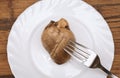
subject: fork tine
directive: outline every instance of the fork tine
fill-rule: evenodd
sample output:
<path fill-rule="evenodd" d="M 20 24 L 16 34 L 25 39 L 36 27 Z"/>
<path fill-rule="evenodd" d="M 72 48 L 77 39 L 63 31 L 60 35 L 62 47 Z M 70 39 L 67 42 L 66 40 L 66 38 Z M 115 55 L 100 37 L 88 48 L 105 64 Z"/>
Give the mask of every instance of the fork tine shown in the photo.
<path fill-rule="evenodd" d="M 69 39 L 69 44 L 70 42 L 74 45 L 77 45 L 83 48 L 88 49 L 87 47 L 74 41 L 70 40 Z M 85 51 L 81 49 L 76 46 L 74 47 L 76 48 L 83 52 L 89 56 L 90 54 Z"/>
<path fill-rule="evenodd" d="M 66 48 L 64 48 L 64 51 L 68 53 L 69 55 L 78 60 L 81 62 L 83 62 L 84 58 L 83 60 L 82 58 L 77 56 L 72 53 Z"/>
<path fill-rule="evenodd" d="M 89 58 L 82 53 L 78 52 L 76 47 L 75 46 L 75 45 L 68 44 L 68 46 L 66 46 L 67 48 L 74 52 L 74 50 L 77 55 L 81 55 L 83 58 L 87 59 Z M 73 48 L 73 49 L 72 50 L 72 48 Z"/>
<path fill-rule="evenodd" d="M 71 40 L 68 40 L 74 44 L 80 45 L 81 46 L 87 49 L 89 49 L 87 47 L 81 44 Z"/>

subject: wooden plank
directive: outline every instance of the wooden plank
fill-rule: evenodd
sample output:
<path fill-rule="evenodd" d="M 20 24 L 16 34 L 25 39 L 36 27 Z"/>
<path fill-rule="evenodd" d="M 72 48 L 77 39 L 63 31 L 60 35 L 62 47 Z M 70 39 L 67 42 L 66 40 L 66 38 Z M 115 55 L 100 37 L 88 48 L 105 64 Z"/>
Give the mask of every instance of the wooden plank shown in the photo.
<path fill-rule="evenodd" d="M 0 54 L 6 53 L 6 49 L 8 37 L 9 31 L 0 31 Z"/>
<path fill-rule="evenodd" d="M 0 54 L 0 75 L 6 75 L 11 74 L 10 67 L 9 67 L 7 59 L 7 55 L 5 54 Z"/>
<path fill-rule="evenodd" d="M 120 32 L 112 32 L 114 39 L 120 39 Z"/>
<path fill-rule="evenodd" d="M 28 7 L 34 3 L 38 1 L 39 0 L 15 0 L 13 1 L 14 13 L 14 17 L 18 17 L 20 13 L 21 13 Z"/>
<path fill-rule="evenodd" d="M 101 5 L 102 6 L 106 5 L 109 6 L 107 5 L 112 6 L 119 4 L 120 4 L 120 1 L 118 0 L 83 0 L 92 5 L 99 5 L 97 6 Z"/>
<path fill-rule="evenodd" d="M 115 43 L 115 56 L 114 63 L 119 63 L 120 64 L 119 60 L 120 62 L 120 41 L 119 43 Z M 116 65 L 112 64 L 114 65 L 112 66 L 118 66 Z M 119 62 L 116 62 L 117 61 Z M 120 68 L 120 65 L 119 66 Z M 114 69 L 114 68 L 113 67 L 113 69 Z M 119 73 L 120 73 L 120 72 L 119 71 Z"/>
<path fill-rule="evenodd" d="M 111 30 L 113 33 L 120 32 L 120 27 L 116 27 L 118 28 L 111 28 Z"/>
<path fill-rule="evenodd" d="M 115 43 L 119 43 L 120 41 L 120 22 L 110 22 L 108 23 L 112 32 L 114 40 Z M 118 45 L 117 44 L 117 46 L 118 46 Z M 119 48 L 120 48 L 120 47 L 119 46 Z"/>
<path fill-rule="evenodd" d="M 114 43 L 115 45 L 115 50 L 118 49 L 119 51 L 116 51 L 116 53 L 120 53 L 120 47 L 120 43 L 118 42 Z M 119 60 L 120 60 L 120 59 L 119 58 Z"/>
<path fill-rule="evenodd" d="M 1 13 L 0 18 L 0 30 L 3 30 L 10 29 L 12 24 L 14 23 L 12 22 L 14 18 L 13 17 L 13 13 L 12 0 L 3 0 L 1 1 L 0 2 L 0 15 Z"/>
<path fill-rule="evenodd" d="M 6 0 L 0 0 L 0 19 L 6 18 L 10 18 L 10 15 L 8 5 L 8 1 Z"/>
<path fill-rule="evenodd" d="M 103 16 L 105 19 L 116 19 L 120 18 L 120 12 L 119 8 L 120 10 L 120 5 L 117 5 L 113 6 L 94 6 Z M 111 14 L 111 12 L 112 12 L 112 13 Z"/>
<path fill-rule="evenodd" d="M 12 21 L 9 19 L 0 19 L 0 30 L 10 30 L 12 26 L 13 22 L 14 23 L 13 19 Z"/>
<path fill-rule="evenodd" d="M 116 43 L 120 43 L 120 39 L 114 39 L 115 44 Z M 119 46 L 119 48 L 120 48 L 120 47 Z"/>
<path fill-rule="evenodd" d="M 14 78 L 14 76 L 12 75 L 2 75 L 4 76 L 0 76 L 0 78 Z"/>
<path fill-rule="evenodd" d="M 117 46 L 115 46 L 115 54 L 118 55 L 119 55 L 119 59 L 116 60 L 120 60 L 120 52 L 119 54 L 120 50 L 120 47 L 117 48 Z M 119 49 L 118 50 L 118 48 L 119 48 Z M 120 62 L 119 61 L 119 63 L 120 63 Z M 120 67 L 120 66 L 119 65 L 119 67 Z"/>
<path fill-rule="evenodd" d="M 9 31 L 0 31 L 0 75 L 5 75 L 11 74 L 11 72 L 8 64 L 6 52 L 7 39 L 8 37 Z M 2 77 L 3 76 L 1 76 L 1 77 Z"/>
<path fill-rule="evenodd" d="M 114 62 L 112 68 L 112 72 L 116 74 L 116 75 L 120 77 L 120 59 L 119 61 L 120 57 L 120 53 L 119 56 L 117 53 L 115 56 Z M 120 50 L 119 49 L 119 51 L 120 51 Z"/>
<path fill-rule="evenodd" d="M 120 18 L 116 17 L 118 18 L 114 18 L 117 16 L 114 17 L 113 15 L 113 18 L 107 18 L 106 20 L 108 23 L 115 22 L 113 23 L 120 22 Z"/>
<path fill-rule="evenodd" d="M 110 23 L 112 24 L 109 23 L 110 28 L 113 33 L 120 32 L 120 24 L 118 23 Z M 115 34 L 115 36 L 116 36 L 116 35 Z"/>
<path fill-rule="evenodd" d="M 108 22 L 109 25 L 111 29 L 114 28 L 120 28 L 120 21 L 118 22 Z"/>

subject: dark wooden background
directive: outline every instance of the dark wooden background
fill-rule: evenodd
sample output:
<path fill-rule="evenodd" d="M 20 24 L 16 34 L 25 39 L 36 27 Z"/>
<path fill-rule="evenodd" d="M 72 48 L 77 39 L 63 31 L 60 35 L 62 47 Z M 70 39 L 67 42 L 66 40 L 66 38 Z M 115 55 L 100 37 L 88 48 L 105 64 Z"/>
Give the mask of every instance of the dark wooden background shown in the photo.
<path fill-rule="evenodd" d="M 10 30 L 12 26 L 12 25 L 20 13 L 24 11 L 27 7 L 38 1 L 39 0 L 0 0 L 0 78 L 15 78 L 13 77 L 8 64 L 7 57 L 6 49 L 7 41 Z M 86 2 L 90 4 L 98 10 L 103 16 L 108 23 L 112 32 L 114 38 L 115 48 L 115 57 L 113 66 L 111 71 L 116 74 L 116 75 L 120 77 L 120 0 L 85 0 Z"/>

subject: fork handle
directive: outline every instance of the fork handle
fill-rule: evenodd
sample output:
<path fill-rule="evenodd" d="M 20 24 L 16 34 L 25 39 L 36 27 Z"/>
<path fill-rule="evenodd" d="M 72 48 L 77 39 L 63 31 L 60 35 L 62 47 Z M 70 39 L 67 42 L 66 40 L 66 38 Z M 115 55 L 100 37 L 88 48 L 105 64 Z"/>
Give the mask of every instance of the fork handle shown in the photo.
<path fill-rule="evenodd" d="M 108 78 L 120 78 L 114 75 L 114 74 L 109 71 L 104 67 L 102 65 L 98 65 L 100 66 L 97 68 L 99 68 L 105 72 L 108 76 Z"/>

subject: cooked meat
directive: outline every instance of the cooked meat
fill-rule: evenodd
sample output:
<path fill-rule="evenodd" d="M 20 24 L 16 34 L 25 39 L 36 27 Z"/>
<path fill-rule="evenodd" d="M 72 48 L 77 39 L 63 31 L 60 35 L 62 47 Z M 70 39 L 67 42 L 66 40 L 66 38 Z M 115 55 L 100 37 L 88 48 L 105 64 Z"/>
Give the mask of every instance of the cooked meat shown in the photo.
<path fill-rule="evenodd" d="M 66 53 L 63 49 L 67 44 L 69 40 L 71 40 L 75 41 L 74 35 L 73 35 L 72 31 L 70 31 L 68 24 L 68 22 L 64 19 L 63 18 L 58 21 L 57 22 L 51 21 L 48 25 L 43 32 L 42 37 L 42 41 L 43 45 L 45 48 L 49 53 L 52 59 L 58 64 L 62 64 L 66 62 L 66 61 L 70 59 L 70 55 Z"/>

